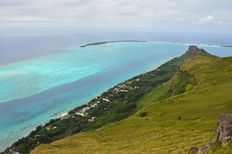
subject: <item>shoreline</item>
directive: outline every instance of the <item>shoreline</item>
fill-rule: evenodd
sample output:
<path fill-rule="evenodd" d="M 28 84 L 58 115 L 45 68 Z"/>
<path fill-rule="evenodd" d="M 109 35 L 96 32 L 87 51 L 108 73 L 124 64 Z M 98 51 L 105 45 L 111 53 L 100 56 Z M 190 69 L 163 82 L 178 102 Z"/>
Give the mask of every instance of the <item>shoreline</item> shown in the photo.
<path fill-rule="evenodd" d="M 81 123 L 82 127 L 81 126 L 77 133 L 83 131 L 91 129 L 98 128 L 98 125 L 94 127 L 94 122 L 97 117 L 97 119 L 103 115 L 107 113 L 103 113 L 112 108 L 105 107 L 101 107 L 107 105 L 114 103 L 115 100 L 119 99 L 123 99 L 123 101 L 130 100 L 134 93 L 138 93 L 140 97 L 140 92 L 144 93 L 143 86 L 150 86 L 148 85 L 144 85 L 143 82 L 147 84 L 146 80 L 163 73 L 163 72 L 159 70 L 166 67 L 170 67 L 171 64 L 169 60 L 155 69 L 135 76 L 129 79 L 119 83 L 92 99 L 86 103 L 68 111 L 64 111 L 58 115 L 58 118 L 52 118 L 47 122 L 36 127 L 32 132 L 28 132 L 28 135 L 14 142 L 11 146 L 7 147 L 4 151 L 12 151 L 17 152 L 17 145 L 22 144 L 26 146 L 27 141 L 31 139 L 36 140 L 36 144 L 39 143 L 43 143 L 36 137 L 47 135 L 40 132 L 44 132 L 45 129 L 48 133 L 54 131 L 58 128 L 64 131 L 72 129 L 72 125 L 75 124 L 76 127 L 78 125 L 74 123 L 70 123 L 63 128 L 63 127 L 60 128 L 60 123 L 64 123 L 64 124 L 72 119 L 76 119 L 77 123 Z M 160 81 L 155 79 L 155 84 L 162 83 L 167 79 Z M 63 138 L 61 133 L 61 138 L 56 136 L 56 139 Z M 51 139 L 53 140 L 48 140 L 49 143 L 55 140 Z M 103 112 L 99 111 L 99 106 L 102 111 L 103 108 Z M 172 59 L 175 63 L 176 58 Z M 121 98 L 122 95 L 127 98 Z M 93 123 L 93 126 L 90 124 Z M 136 99 L 137 95 L 134 99 Z M 70 134 L 68 135 L 74 135 Z"/>
<path fill-rule="evenodd" d="M 134 77 L 133 77 L 129 79 L 124 81 L 117 84 L 112 88 L 110 88 L 98 96 L 94 97 L 93 99 L 82 105 L 78 106 L 75 108 L 68 111 L 61 112 L 63 113 L 56 118 L 52 118 L 48 119 L 48 120 L 43 126 L 43 124 L 38 126 L 38 127 L 42 126 L 43 127 L 47 125 L 50 121 L 63 119 L 67 118 L 72 111 L 76 111 L 75 114 L 82 117 L 89 118 L 87 114 L 89 109 L 92 108 L 93 108 L 99 104 L 98 101 L 99 98 L 100 100 L 103 94 L 108 92 L 115 87 L 116 87 L 121 84 L 128 81 L 129 80 L 133 80 L 131 79 L 138 77 L 136 76 Z M 141 74 L 137 76 L 142 76 L 150 72 L 151 70 L 148 70 L 148 71 L 142 74 Z M 103 99 L 105 100 L 101 99 L 106 102 L 111 101 L 106 98 Z M 167 61 L 163 62 L 162 64 L 166 62 L 169 62 Z M 29 135 L 32 132 L 28 132 Z M 62 114 L 65 112 L 65 115 Z M 152 69 L 154 72 L 154 68 Z M 121 91 L 124 92 L 126 91 Z"/>

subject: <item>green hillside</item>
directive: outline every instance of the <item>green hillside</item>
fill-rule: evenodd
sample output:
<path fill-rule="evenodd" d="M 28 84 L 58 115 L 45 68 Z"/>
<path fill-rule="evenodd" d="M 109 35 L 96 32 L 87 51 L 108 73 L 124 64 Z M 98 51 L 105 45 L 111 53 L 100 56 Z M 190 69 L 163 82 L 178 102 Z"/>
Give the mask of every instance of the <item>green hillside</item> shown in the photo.
<path fill-rule="evenodd" d="M 216 139 L 215 127 L 219 117 L 222 113 L 232 112 L 232 95 L 231 91 L 232 85 L 232 58 L 221 58 L 210 55 L 206 52 L 195 47 L 191 47 L 188 52 L 182 56 L 178 63 L 180 65 L 171 78 L 161 84 L 155 86 L 144 94 L 139 96 L 138 100 L 135 101 L 138 108 L 131 116 L 123 120 L 106 124 L 99 128 L 91 130 L 67 137 L 49 144 L 43 144 L 37 147 L 31 152 L 32 154 L 73 153 L 159 153 L 187 153 L 192 146 L 200 146 L 207 143 L 214 142 Z M 230 150 L 225 148 L 221 148 L 217 150 L 213 149 L 218 153 L 223 153 Z"/>

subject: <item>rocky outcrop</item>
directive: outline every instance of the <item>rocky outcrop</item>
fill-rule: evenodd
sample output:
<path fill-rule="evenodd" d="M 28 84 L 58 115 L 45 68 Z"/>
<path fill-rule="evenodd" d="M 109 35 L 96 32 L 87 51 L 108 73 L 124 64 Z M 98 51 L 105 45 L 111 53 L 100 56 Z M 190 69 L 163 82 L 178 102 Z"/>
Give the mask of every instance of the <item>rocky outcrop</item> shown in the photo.
<path fill-rule="evenodd" d="M 198 148 L 199 147 L 191 147 L 189 151 L 189 154 L 203 154 L 209 150 L 211 148 L 212 144 L 210 143 L 208 144 L 203 145 Z"/>
<path fill-rule="evenodd" d="M 206 144 L 199 147 L 191 147 L 189 151 L 189 154 L 201 154 L 205 153 L 213 147 L 213 146 L 218 145 L 224 144 L 225 145 L 231 145 L 232 141 L 232 113 L 225 113 L 220 116 L 219 121 L 217 124 L 216 130 L 217 134 L 216 142 L 214 143 Z"/>
<path fill-rule="evenodd" d="M 189 47 L 189 48 L 187 52 L 182 56 L 185 58 L 189 58 L 199 55 L 204 55 L 213 56 L 211 55 L 203 49 L 199 49 L 197 46 L 193 45 L 192 45 L 190 46 Z"/>
<path fill-rule="evenodd" d="M 224 144 L 231 144 L 232 142 L 232 114 L 230 113 L 225 114 L 221 115 L 221 116 L 217 125 L 217 142 Z"/>

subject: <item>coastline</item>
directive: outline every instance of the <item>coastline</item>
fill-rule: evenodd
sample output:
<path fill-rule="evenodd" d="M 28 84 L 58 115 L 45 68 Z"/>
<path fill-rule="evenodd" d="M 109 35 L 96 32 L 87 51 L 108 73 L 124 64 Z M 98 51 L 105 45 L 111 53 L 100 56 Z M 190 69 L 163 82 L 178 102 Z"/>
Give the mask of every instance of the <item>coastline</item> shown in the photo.
<path fill-rule="evenodd" d="M 79 106 L 76 108 L 74 109 L 77 109 L 76 115 L 81 116 L 83 118 L 88 118 L 90 117 L 86 116 L 86 113 L 88 113 L 88 110 L 91 108 L 93 108 L 98 105 L 96 103 L 95 101 L 95 104 L 88 104 L 92 101 L 89 102 L 83 105 Z M 72 111 L 68 110 L 70 111 L 65 111 L 63 112 L 68 112 L 68 115 L 65 115 L 61 117 L 59 115 L 58 118 L 52 118 L 50 121 L 56 120 L 59 119 L 58 120 L 62 119 L 60 120 L 64 119 L 69 118 L 69 112 L 73 111 L 71 110 Z M 93 100 L 99 97 L 101 98 L 101 95 L 100 95 L 95 98 Z M 45 123 L 43 126 L 42 124 L 42 126 L 47 127 L 45 126 L 44 125 L 46 125 L 48 123 L 50 122 Z M 112 88 L 108 88 L 110 89 L 105 92 L 107 92 Z M 142 75 L 146 74 L 145 72 L 144 74 L 140 74 Z M 92 105 L 95 106 L 93 107 L 92 106 Z M 124 81 L 125 82 L 128 80 Z M 122 81 L 121 83 L 123 83 Z M 29 131 L 28 133 L 30 133 Z"/>
<path fill-rule="evenodd" d="M 168 77 L 162 80 L 155 78 L 153 84 L 158 86 L 158 85 L 163 83 L 169 79 L 171 75 L 177 69 L 177 65 L 175 66 L 170 62 L 172 61 L 167 61 L 167 62 L 163 64 L 156 69 L 136 76 L 132 78 L 120 83 L 104 92 L 98 96 L 94 98 L 87 103 L 77 107 L 67 112 L 65 111 L 60 114 L 58 118 L 53 118 L 48 122 L 39 126 L 34 130 L 30 132 L 28 136 L 22 138 L 15 142 L 9 147 L 3 151 L 12 151 L 17 152 L 17 145 L 22 144 L 26 146 L 26 142 L 32 138 L 35 142 L 34 146 L 38 146 L 38 143 L 41 144 L 40 139 L 41 133 L 45 130 L 49 132 L 56 131 L 62 123 L 66 123 L 66 121 L 74 120 L 78 123 L 82 123 L 82 127 L 78 128 L 78 130 L 74 130 L 75 134 L 79 132 L 100 127 L 102 125 L 94 125 L 94 121 L 100 116 L 105 115 L 104 111 L 111 110 L 111 108 L 105 107 L 114 102 L 115 100 L 119 99 L 119 102 L 126 100 L 131 101 L 131 98 L 135 100 L 139 97 L 145 93 L 143 86 L 148 87 L 148 91 L 151 90 L 150 83 L 148 84 L 147 80 L 150 81 L 150 79 L 156 77 L 154 76 L 159 76 L 164 73 L 167 73 L 166 71 L 161 71 L 162 69 L 166 70 L 166 67 L 172 67 L 176 67 L 171 70 L 172 73 L 168 73 Z M 47 144 L 61 138 L 66 137 L 61 134 L 61 136 L 56 138 L 55 140 L 53 139 L 46 141 Z M 69 123 L 69 126 L 64 127 L 59 129 L 73 129 L 72 124 Z M 135 111 L 135 109 L 131 108 L 134 109 L 130 113 L 125 115 L 126 117 L 120 117 L 125 118 Z M 177 63 L 176 62 L 178 58 L 172 59 L 173 63 Z M 132 96 L 138 92 L 138 96 L 136 95 L 134 97 Z M 103 112 L 99 111 L 99 106 L 103 111 Z M 72 135 L 74 134 L 66 134 L 66 136 Z M 76 127 L 76 125 L 78 124 L 74 123 Z M 125 96 L 122 98 L 120 97 Z M 32 148 L 34 147 L 29 147 Z"/>

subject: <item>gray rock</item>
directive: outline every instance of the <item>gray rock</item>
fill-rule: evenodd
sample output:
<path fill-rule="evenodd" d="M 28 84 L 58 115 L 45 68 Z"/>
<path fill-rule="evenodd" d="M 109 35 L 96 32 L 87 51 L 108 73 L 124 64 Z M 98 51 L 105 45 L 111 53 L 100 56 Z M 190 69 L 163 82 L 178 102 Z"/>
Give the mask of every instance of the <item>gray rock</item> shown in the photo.
<path fill-rule="evenodd" d="M 232 143 L 232 113 L 225 113 L 220 116 L 219 121 L 217 125 L 216 132 L 217 130 L 217 138 L 216 143 L 210 143 L 203 145 L 199 147 L 191 147 L 189 151 L 189 154 L 203 154 L 205 153 L 213 147 L 213 145 L 216 145 L 217 143 L 221 144 L 225 144 L 227 145 Z"/>
<path fill-rule="evenodd" d="M 191 46 L 190 46 L 188 50 L 188 51 L 182 56 L 186 58 L 193 57 L 199 55 L 211 55 L 203 49 L 199 49 L 197 46 L 193 45 Z"/>
<path fill-rule="evenodd" d="M 202 154 L 206 152 L 211 148 L 211 144 L 204 144 L 206 145 L 202 145 L 198 150 L 198 154 Z"/>
<path fill-rule="evenodd" d="M 230 113 L 225 113 L 227 114 L 222 114 L 217 125 L 217 142 L 224 144 L 231 144 L 232 142 L 232 114 Z"/>
<path fill-rule="evenodd" d="M 212 144 L 210 143 L 208 144 L 203 145 L 198 148 L 199 147 L 191 147 L 189 151 L 189 154 L 203 154 L 207 152 L 212 146 Z"/>
<path fill-rule="evenodd" d="M 199 148 L 195 147 L 191 147 L 189 151 L 189 154 L 198 154 Z"/>

